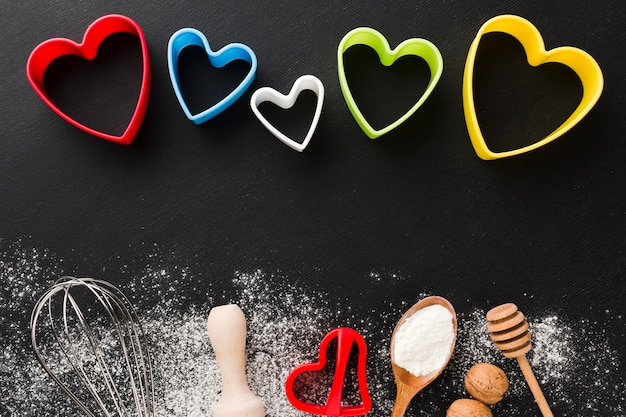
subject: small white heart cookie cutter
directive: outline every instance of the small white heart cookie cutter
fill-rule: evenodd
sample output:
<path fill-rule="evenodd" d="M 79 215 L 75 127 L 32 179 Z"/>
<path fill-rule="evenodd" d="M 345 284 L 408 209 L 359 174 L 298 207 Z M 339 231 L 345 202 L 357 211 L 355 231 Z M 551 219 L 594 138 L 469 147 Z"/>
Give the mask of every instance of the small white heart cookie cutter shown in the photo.
<path fill-rule="evenodd" d="M 324 87 L 321 81 L 316 77 L 312 75 L 303 75 L 295 81 L 291 90 L 288 95 L 284 95 L 269 87 L 264 87 L 260 88 L 253 93 L 251 97 L 250 104 L 253 112 L 265 127 L 275 136 L 284 143 L 296 151 L 301 152 L 306 148 L 312 137 L 316 128 L 321 114 L 322 106 L 324 99 Z M 261 113 L 257 107 L 264 102 L 270 102 L 284 109 L 289 109 L 294 105 L 300 93 L 305 90 L 309 90 L 315 93 L 317 97 L 315 113 L 306 136 L 302 142 L 295 141 L 284 134 L 269 122 Z"/>

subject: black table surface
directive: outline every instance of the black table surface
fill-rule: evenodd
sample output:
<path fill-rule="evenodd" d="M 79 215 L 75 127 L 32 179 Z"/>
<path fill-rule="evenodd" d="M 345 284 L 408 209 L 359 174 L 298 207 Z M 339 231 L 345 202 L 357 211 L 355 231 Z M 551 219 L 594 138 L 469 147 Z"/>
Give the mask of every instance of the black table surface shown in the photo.
<path fill-rule="evenodd" d="M 619 1 L 397 1 L 293 2 L 233 1 L 93 1 L 47 2 L 26 0 L 3 5 L 0 16 L 3 45 L 0 51 L 0 250 L 4 266 L 17 264 L 16 255 L 27 249 L 48 254 L 60 275 L 94 276 L 124 287 L 156 255 L 163 264 L 186 266 L 198 295 L 212 290 L 216 301 L 239 301 L 231 280 L 240 271 L 264 271 L 279 283 L 294 282 L 343 302 L 352 319 L 373 309 L 401 311 L 425 294 L 438 294 L 450 300 L 460 314 L 513 301 L 530 318 L 556 313 L 573 324 L 582 320 L 605 337 L 618 367 L 611 371 L 614 404 L 596 412 L 577 409 L 577 404 L 554 404 L 557 415 L 623 415 L 624 389 L 626 234 L 626 146 L 624 142 L 626 86 L 626 7 Z M 472 148 L 463 115 L 462 98 L 463 69 L 470 45 L 482 23 L 499 14 L 519 14 L 540 29 L 548 49 L 569 44 L 589 52 L 601 66 L 606 84 L 599 102 L 577 126 L 550 144 L 518 157 L 481 161 Z M 149 104 L 141 127 L 132 145 L 124 146 L 91 136 L 58 118 L 37 96 L 26 79 L 25 63 L 34 46 L 54 36 L 80 40 L 89 23 L 110 12 L 129 16 L 143 28 L 150 53 L 152 76 Z M 427 38 L 440 49 L 445 63 L 442 78 L 425 105 L 400 127 L 373 141 L 358 128 L 344 101 L 337 76 L 337 45 L 346 32 L 362 25 L 383 32 L 392 47 L 409 38 Z M 484 134 L 497 148 L 531 142 L 549 133 L 575 106 L 581 92 L 577 78 L 564 66 L 527 67 L 521 47 L 504 35 L 486 36 L 478 55 L 475 84 Z M 201 30 L 215 49 L 236 41 L 252 47 L 259 62 L 255 81 L 239 102 L 200 127 L 185 119 L 167 74 L 167 41 L 182 26 Z M 69 59 L 50 66 L 47 82 L 51 96 L 80 119 L 111 130 L 123 127 L 136 96 L 139 66 L 137 41 L 121 34 L 106 41 L 96 67 Z M 323 81 L 326 95 L 319 124 L 309 147 L 301 154 L 278 142 L 255 118 L 248 105 L 253 90 L 266 85 L 286 93 L 296 78 L 311 73 Z M 407 58 L 384 70 L 366 47 L 346 51 L 346 69 L 351 71 L 355 94 L 376 123 L 388 121 L 412 98 L 411 77 L 422 89 L 424 64 Z M 215 99 L 217 84 L 228 89 L 242 73 L 238 67 L 228 74 L 209 68 L 197 50 L 181 55 L 181 82 L 197 108 Z M 313 106 L 305 99 L 288 115 L 268 109 L 268 115 L 299 136 Z M 2 309 L 4 341 L 28 334 L 28 320 L 15 319 L 7 303 Z M 1 275 L 4 298 L 12 290 L 14 269 L 4 268 Z M 59 276 L 30 276 L 41 290 Z M 23 305 L 26 317 L 38 294 L 34 294 Z M 435 402 L 442 416 L 450 398 Z M 207 85 L 201 81 L 213 76 L 220 81 Z M 377 331 L 391 333 L 387 322 Z"/>

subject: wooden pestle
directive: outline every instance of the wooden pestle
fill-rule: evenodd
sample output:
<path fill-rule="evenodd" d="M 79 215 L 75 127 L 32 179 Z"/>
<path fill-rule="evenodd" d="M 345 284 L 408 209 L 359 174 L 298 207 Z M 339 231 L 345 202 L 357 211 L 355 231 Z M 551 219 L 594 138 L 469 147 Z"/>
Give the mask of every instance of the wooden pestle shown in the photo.
<path fill-rule="evenodd" d="M 487 312 L 487 326 L 491 337 L 497 348 L 501 350 L 505 357 L 517 359 L 519 365 L 538 406 L 544 417 L 553 417 L 553 415 L 527 359 L 526 354 L 531 350 L 531 336 L 529 330 L 529 326 L 523 314 L 518 310 L 516 305 L 512 303 L 508 303 L 493 308 Z"/>
<path fill-rule="evenodd" d="M 223 386 L 221 399 L 217 402 L 214 412 L 214 417 L 264 417 L 264 406 L 262 400 L 251 392 L 248 385 L 245 368 L 246 321 L 243 312 L 236 304 L 214 307 L 210 312 L 208 318 L 208 334 L 218 362 Z"/>

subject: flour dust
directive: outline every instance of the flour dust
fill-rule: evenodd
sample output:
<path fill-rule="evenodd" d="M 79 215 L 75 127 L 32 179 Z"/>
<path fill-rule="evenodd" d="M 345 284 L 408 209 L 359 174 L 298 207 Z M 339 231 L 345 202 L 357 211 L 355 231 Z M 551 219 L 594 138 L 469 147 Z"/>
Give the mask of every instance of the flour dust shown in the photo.
<path fill-rule="evenodd" d="M 389 339 L 396 321 L 409 306 L 388 302 L 382 312 L 375 309 L 357 316 L 350 299 L 342 299 L 287 277 L 262 271 L 233 271 L 228 292 L 198 279 L 186 266 L 162 261 L 166 256 L 156 251 L 146 259 L 143 269 L 118 286 L 135 304 L 148 337 L 153 357 L 156 398 L 155 415 L 159 417 L 191 417 L 210 416 L 221 389 L 219 370 L 206 333 L 206 318 L 211 307 L 226 302 L 238 303 L 246 315 L 248 327 L 247 369 L 250 386 L 265 402 L 267 417 L 296 417 L 308 415 L 293 408 L 285 396 L 284 382 L 292 369 L 300 364 L 317 360 L 319 342 L 327 332 L 338 326 L 352 327 L 362 334 L 368 346 L 367 380 L 373 406 L 370 416 L 389 416 L 395 396 L 395 385 L 389 362 Z M 28 318 L 37 298 L 63 273 L 61 260 L 43 250 L 30 248 L 19 242 L 1 246 L 0 259 L 0 302 L 2 306 L 0 356 L 0 415 L 14 417 L 79 416 L 80 412 L 58 389 L 35 360 L 28 339 Z M 534 346 L 529 359 L 556 416 L 624 417 L 626 384 L 618 353 L 609 343 L 601 323 L 580 321 L 547 312 L 529 319 Z M 415 397 L 407 416 L 442 416 L 452 401 L 467 396 L 462 385 L 465 372 L 476 362 L 491 362 L 503 368 L 511 380 L 511 387 L 504 400 L 493 407 L 493 414 L 517 417 L 539 414 L 515 361 L 505 359 L 493 346 L 486 331 L 485 311 L 458 311 L 458 331 L 456 348 L 449 366 L 439 379 Z M 427 295 L 415 293 L 415 300 Z M 380 282 L 377 274 L 371 282 Z"/>

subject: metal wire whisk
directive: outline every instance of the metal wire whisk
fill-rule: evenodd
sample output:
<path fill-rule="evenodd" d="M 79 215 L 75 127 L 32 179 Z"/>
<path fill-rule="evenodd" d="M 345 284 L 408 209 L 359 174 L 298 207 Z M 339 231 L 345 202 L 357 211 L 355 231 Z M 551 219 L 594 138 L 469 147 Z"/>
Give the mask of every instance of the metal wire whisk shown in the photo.
<path fill-rule="evenodd" d="M 152 366 L 147 340 L 136 313 L 127 297 L 113 285 L 105 281 L 88 278 L 62 277 L 36 303 L 30 320 L 31 342 L 35 355 L 47 373 L 87 416 L 93 417 L 97 415 L 150 417 L 154 416 L 154 390 L 152 382 Z"/>

